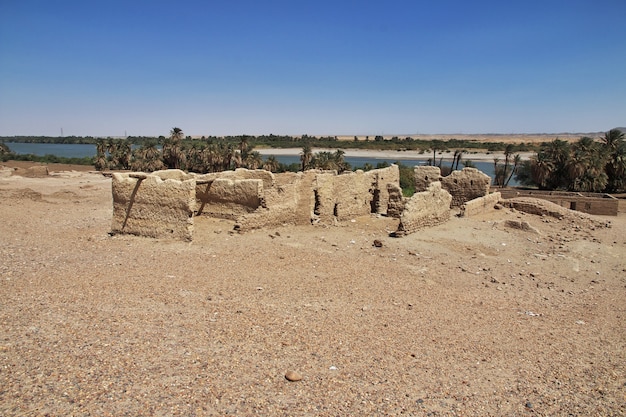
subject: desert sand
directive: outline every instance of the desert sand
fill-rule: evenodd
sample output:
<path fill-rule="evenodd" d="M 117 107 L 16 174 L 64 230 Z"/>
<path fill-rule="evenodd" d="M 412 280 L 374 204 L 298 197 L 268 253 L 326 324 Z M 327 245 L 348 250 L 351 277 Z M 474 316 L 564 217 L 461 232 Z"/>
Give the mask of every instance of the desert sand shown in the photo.
<path fill-rule="evenodd" d="M 110 179 L 93 172 L 61 171 L 42 178 L 0 176 L 0 416 L 122 415 L 137 416 L 220 416 L 224 415 L 313 416 L 375 415 L 488 416 L 626 415 L 626 217 L 591 217 L 570 213 L 561 219 L 528 215 L 507 208 L 473 218 L 459 218 L 399 239 L 388 237 L 398 220 L 368 215 L 333 227 L 281 227 L 244 234 L 233 233 L 231 221 L 196 218 L 194 241 L 189 243 L 110 234 L 112 207 Z M 506 227 L 506 220 L 527 221 L 536 231 Z"/>
<path fill-rule="evenodd" d="M 344 156 L 351 157 L 359 157 L 379 159 L 386 159 L 394 161 L 411 160 L 421 160 L 426 161 L 433 158 L 432 152 L 407 151 L 381 150 L 357 149 L 344 149 Z M 493 162 L 495 156 L 503 163 L 504 159 L 504 152 L 474 152 L 464 154 L 463 155 L 464 160 L 481 161 L 486 161 Z M 265 156 L 270 155 L 280 156 L 285 155 L 300 155 L 302 148 L 254 148 L 260 153 Z M 442 153 L 437 151 L 437 159 L 442 158 L 449 162 L 452 160 L 454 153 L 450 152 Z M 532 152 L 518 152 L 523 161 L 529 159 L 536 153 Z M 322 148 L 313 148 L 313 152 L 334 152 L 338 149 Z"/>

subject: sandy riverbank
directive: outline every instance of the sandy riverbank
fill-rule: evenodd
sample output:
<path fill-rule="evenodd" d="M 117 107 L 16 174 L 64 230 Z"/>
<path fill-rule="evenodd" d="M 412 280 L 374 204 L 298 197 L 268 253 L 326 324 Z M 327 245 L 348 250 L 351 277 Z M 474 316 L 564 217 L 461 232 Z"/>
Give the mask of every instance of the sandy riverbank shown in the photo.
<path fill-rule="evenodd" d="M 432 158 L 432 153 L 421 153 L 418 151 L 395 151 L 359 149 L 344 149 L 345 156 L 350 157 L 359 157 L 376 159 L 399 160 L 427 160 Z M 300 155 L 302 148 L 255 148 L 255 150 L 265 156 L 273 155 L 277 156 L 286 155 L 294 156 L 295 155 Z M 480 152 L 476 153 L 467 153 L 463 155 L 463 159 L 475 161 L 493 161 L 494 157 L 498 157 L 503 162 L 504 156 L 503 152 L 494 152 L 490 153 Z M 442 154 L 437 154 L 438 159 L 443 156 L 444 160 L 452 161 L 454 152 L 446 152 Z M 535 153 L 533 152 L 519 152 L 523 160 L 529 160 Z M 321 148 L 313 148 L 313 152 L 320 152 L 322 151 L 335 152 L 337 149 Z"/>

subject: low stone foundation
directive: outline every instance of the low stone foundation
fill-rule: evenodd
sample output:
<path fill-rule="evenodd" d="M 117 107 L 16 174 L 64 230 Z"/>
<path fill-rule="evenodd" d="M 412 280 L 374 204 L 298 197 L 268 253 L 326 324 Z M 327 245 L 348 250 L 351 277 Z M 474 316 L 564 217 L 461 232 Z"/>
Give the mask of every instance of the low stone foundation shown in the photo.
<path fill-rule="evenodd" d="M 500 192 L 495 192 L 485 196 L 473 199 L 463 204 L 460 208 L 460 217 L 468 217 L 490 212 L 494 210 L 495 205 L 501 200 L 501 196 Z"/>

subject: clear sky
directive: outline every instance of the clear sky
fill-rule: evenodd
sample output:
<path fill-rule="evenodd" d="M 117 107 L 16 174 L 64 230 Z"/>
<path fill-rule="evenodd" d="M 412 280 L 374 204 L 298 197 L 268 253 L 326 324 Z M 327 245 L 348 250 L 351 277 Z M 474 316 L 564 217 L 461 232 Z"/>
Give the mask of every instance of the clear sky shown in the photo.
<path fill-rule="evenodd" d="M 0 135 L 70 135 L 166 135 L 174 125 L 190 135 L 284 134 L 299 135 L 376 135 L 428 133 L 533 133 L 596 132 L 626 125 L 626 0 L 527 0 L 523 1 L 417 0 L 352 1 L 342 0 L 208 0 L 204 1 L 62 0 L 0 0 Z"/>

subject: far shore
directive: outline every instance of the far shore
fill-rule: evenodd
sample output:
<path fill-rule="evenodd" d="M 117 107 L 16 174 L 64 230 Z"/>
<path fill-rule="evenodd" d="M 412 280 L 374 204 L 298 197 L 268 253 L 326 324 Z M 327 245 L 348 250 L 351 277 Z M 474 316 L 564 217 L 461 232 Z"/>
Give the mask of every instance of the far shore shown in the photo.
<path fill-rule="evenodd" d="M 376 159 L 395 160 L 428 160 L 433 158 L 432 152 L 421 153 L 417 151 L 372 150 L 368 149 L 344 149 L 344 156 L 349 157 L 359 157 Z M 276 156 L 291 156 L 300 155 L 302 148 L 255 148 L 254 150 L 265 156 L 273 155 Z M 462 160 L 483 161 L 493 161 L 495 157 L 503 161 L 504 159 L 504 152 L 479 152 L 475 153 L 471 152 L 463 154 Z M 437 153 L 437 159 L 441 158 L 445 161 L 451 161 L 454 154 L 453 152 L 446 152 L 442 153 Z M 519 154 L 522 160 L 529 160 L 536 152 L 520 152 Z M 313 148 L 313 152 L 334 152 L 338 149 L 322 148 Z"/>

